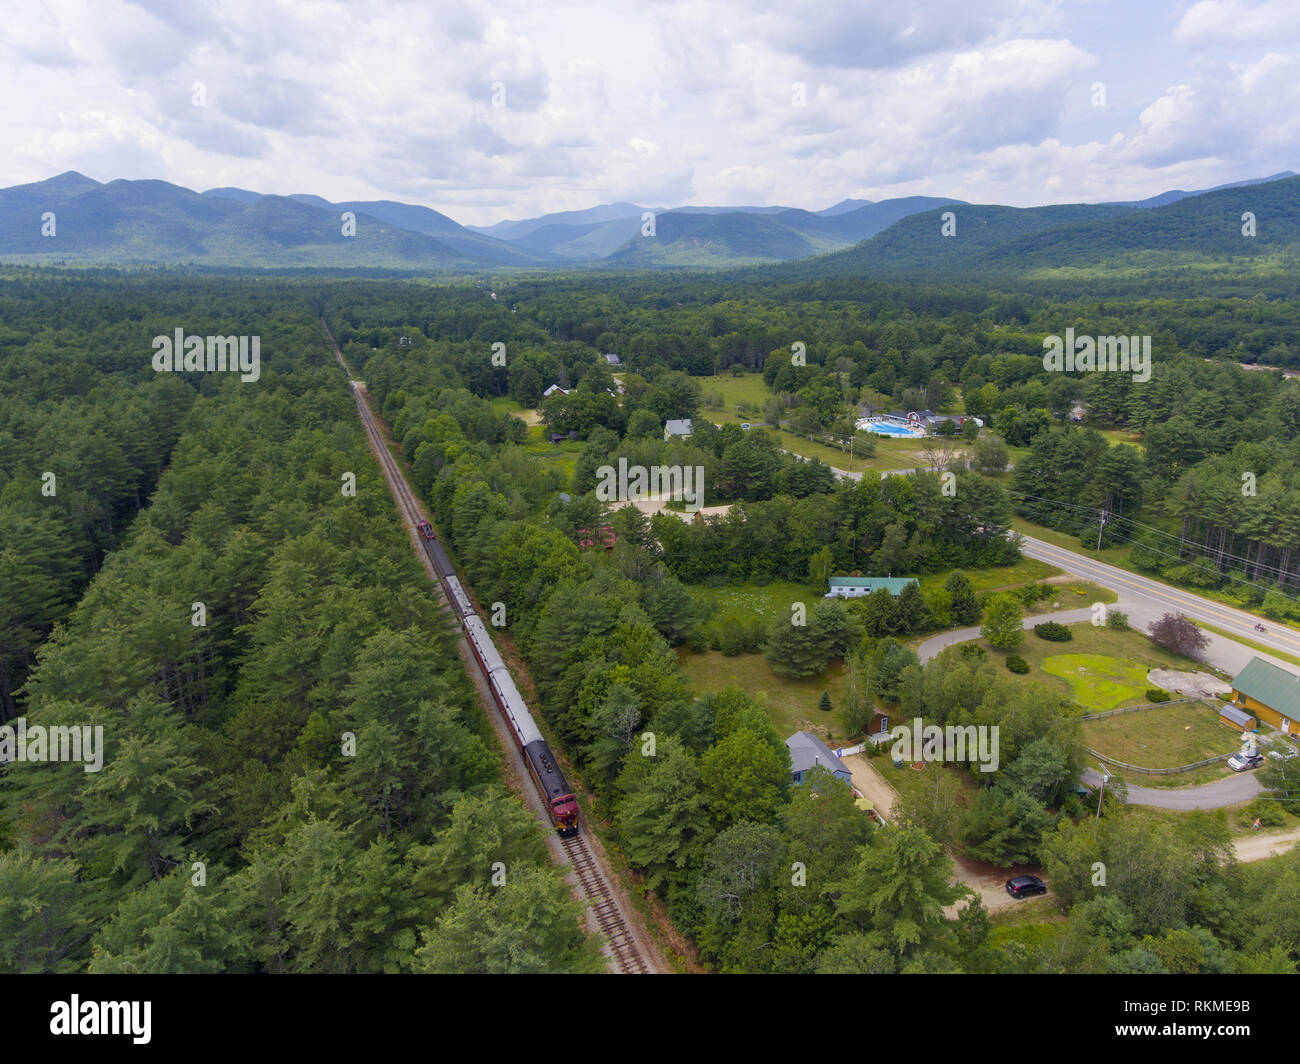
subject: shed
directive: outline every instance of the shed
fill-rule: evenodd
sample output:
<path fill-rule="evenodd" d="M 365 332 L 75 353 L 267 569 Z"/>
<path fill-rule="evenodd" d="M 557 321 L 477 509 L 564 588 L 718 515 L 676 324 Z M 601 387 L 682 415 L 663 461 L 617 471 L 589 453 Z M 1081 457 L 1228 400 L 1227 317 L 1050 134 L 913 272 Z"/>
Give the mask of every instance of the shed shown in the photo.
<path fill-rule="evenodd" d="M 1257 720 L 1242 708 L 1231 704 L 1225 704 L 1220 711 L 1219 720 L 1237 730 L 1242 732 L 1255 730 L 1257 726 Z"/>
<path fill-rule="evenodd" d="M 816 736 L 806 731 L 800 731 L 787 738 L 786 744 L 790 752 L 792 764 L 792 780 L 797 783 L 802 783 L 808 774 L 816 767 L 822 767 L 849 785 L 851 781 L 851 772 L 829 748 Z"/>

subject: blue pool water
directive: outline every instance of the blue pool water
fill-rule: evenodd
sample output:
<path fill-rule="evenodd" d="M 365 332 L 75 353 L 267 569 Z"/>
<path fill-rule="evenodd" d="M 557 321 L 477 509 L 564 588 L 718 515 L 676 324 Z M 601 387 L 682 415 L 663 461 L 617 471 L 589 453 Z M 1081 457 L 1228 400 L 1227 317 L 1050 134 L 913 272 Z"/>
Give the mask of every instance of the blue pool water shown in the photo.
<path fill-rule="evenodd" d="M 872 422 L 865 426 L 866 430 L 879 435 L 912 437 L 919 435 L 906 427 L 892 422 Z"/>

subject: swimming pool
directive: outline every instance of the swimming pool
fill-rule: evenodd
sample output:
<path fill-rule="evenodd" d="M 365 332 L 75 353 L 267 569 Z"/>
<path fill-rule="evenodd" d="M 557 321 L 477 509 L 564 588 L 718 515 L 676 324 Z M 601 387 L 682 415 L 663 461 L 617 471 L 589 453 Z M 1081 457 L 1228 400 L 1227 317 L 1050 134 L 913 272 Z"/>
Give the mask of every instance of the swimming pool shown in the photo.
<path fill-rule="evenodd" d="M 859 426 L 865 430 L 880 435 L 903 437 L 915 437 L 923 434 L 901 424 L 890 422 L 878 421 L 876 422 L 868 422 Z"/>

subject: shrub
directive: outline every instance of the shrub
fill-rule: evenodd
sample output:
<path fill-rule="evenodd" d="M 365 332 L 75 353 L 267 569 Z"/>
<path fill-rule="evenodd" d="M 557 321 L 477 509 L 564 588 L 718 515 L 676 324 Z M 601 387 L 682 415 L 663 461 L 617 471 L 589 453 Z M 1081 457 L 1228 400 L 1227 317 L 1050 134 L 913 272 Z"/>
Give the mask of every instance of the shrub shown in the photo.
<path fill-rule="evenodd" d="M 1008 670 L 1017 674 L 1026 674 L 1030 671 L 1030 667 L 1027 661 L 1023 657 L 1013 654 L 1008 656 L 1005 663 Z"/>
<path fill-rule="evenodd" d="M 1039 637 L 1045 640 L 1055 642 L 1063 642 L 1072 640 L 1072 633 L 1066 625 L 1049 621 L 1034 626 L 1033 631 Z"/>
<path fill-rule="evenodd" d="M 1128 618 L 1126 613 L 1117 609 L 1111 609 L 1107 611 L 1107 626 L 1113 630 L 1126 630 L 1128 627 Z"/>
<path fill-rule="evenodd" d="M 1257 800 L 1243 810 L 1243 816 L 1247 823 L 1251 823 L 1258 818 L 1262 827 L 1279 827 L 1284 825 L 1286 821 L 1285 815 L 1279 803 L 1262 801 Z"/>
<path fill-rule="evenodd" d="M 746 652 L 746 635 L 743 623 L 733 618 L 729 618 L 721 624 L 720 649 L 725 656 L 738 656 Z"/>
<path fill-rule="evenodd" d="M 828 692 L 824 691 L 819 701 L 819 709 L 823 712 L 832 712 L 832 702 Z"/>
<path fill-rule="evenodd" d="M 1152 703 L 1164 703 L 1172 700 L 1172 694 L 1168 691 L 1160 688 L 1150 687 L 1146 689 L 1147 700 Z"/>

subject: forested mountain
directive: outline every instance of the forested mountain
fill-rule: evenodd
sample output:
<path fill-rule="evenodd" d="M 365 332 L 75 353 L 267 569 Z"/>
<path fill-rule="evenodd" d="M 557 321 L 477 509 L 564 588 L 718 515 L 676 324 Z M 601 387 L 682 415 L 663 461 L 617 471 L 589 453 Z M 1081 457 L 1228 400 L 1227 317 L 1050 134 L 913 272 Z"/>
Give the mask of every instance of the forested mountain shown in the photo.
<path fill-rule="evenodd" d="M 1262 183 L 1237 185 L 1202 194 L 1185 196 L 1165 205 L 1148 208 L 1120 204 L 1064 205 L 1018 209 L 991 205 L 969 205 L 931 210 L 911 215 L 856 248 L 770 271 L 769 276 L 796 278 L 848 276 L 974 276 L 992 271 L 1005 276 L 1058 268 L 1123 272 L 1138 269 L 1175 268 L 1273 258 L 1272 266 L 1283 268 L 1300 251 L 1300 177 Z M 955 215 L 955 232 L 944 236 L 943 216 L 948 209 Z M 1246 211 L 1255 216 L 1255 236 L 1243 235 Z"/>
<path fill-rule="evenodd" d="M 1244 182 L 1203 193 L 1172 192 L 1132 204 L 1082 204 L 1016 208 L 931 197 L 907 197 L 872 203 L 850 199 L 818 212 L 778 207 L 685 207 L 655 211 L 655 235 L 643 235 L 645 210 L 627 202 L 475 228 L 463 226 L 431 208 L 385 200 L 332 203 L 315 195 L 265 196 L 232 187 L 198 193 L 159 181 L 114 181 L 103 185 L 71 172 L 43 182 L 0 190 L 0 258 L 20 263 L 185 264 L 204 266 L 479 273 L 502 268 L 552 268 L 588 264 L 614 269 L 717 269 L 780 264 L 758 279 L 980 275 L 986 272 L 1036 274 L 1055 269 L 1173 269 L 1254 259 L 1291 261 L 1297 242 L 1295 178 L 1259 183 Z M 1257 236 L 1241 236 L 1245 210 L 1256 215 Z M 355 235 L 344 236 L 342 213 L 355 214 Z M 952 211 L 956 222 L 945 228 L 946 211 Z"/>
<path fill-rule="evenodd" d="M 498 261 L 362 213 L 357 214 L 355 236 L 344 236 L 339 212 L 277 196 L 260 196 L 252 200 L 204 195 L 160 181 L 114 181 L 88 188 L 82 175 L 70 174 L 44 182 L 0 191 L 0 257 L 9 262 L 76 264 L 189 264 L 252 267 L 377 268 L 466 271 L 482 268 Z"/>

